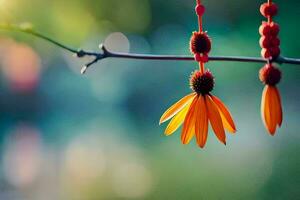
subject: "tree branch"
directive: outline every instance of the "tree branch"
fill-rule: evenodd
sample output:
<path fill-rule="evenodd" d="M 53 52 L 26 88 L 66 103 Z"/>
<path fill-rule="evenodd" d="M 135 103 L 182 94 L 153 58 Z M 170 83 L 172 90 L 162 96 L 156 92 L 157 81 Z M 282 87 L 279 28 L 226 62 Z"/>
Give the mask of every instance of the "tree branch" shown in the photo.
<path fill-rule="evenodd" d="M 89 67 L 101 60 L 108 58 L 116 58 L 131 59 L 154 60 L 162 60 L 185 61 L 194 61 L 194 57 L 190 56 L 178 55 L 163 55 L 141 54 L 125 53 L 110 51 L 102 44 L 98 45 L 102 52 L 97 52 L 82 50 L 81 49 L 77 50 L 69 47 L 53 39 L 33 30 L 31 26 L 27 24 L 20 25 L 8 24 L 0 24 L 0 29 L 10 31 L 16 31 L 26 33 L 44 40 L 53 44 L 72 53 L 76 56 L 80 58 L 85 57 L 94 57 L 91 61 L 82 67 L 81 72 L 83 75 Z M 229 56 L 210 56 L 208 61 L 219 61 L 242 62 L 266 63 L 268 61 L 262 58 L 256 57 L 251 57 Z M 300 59 L 290 58 L 281 56 L 276 59 L 271 61 L 280 64 L 284 63 L 289 64 L 300 65 Z"/>

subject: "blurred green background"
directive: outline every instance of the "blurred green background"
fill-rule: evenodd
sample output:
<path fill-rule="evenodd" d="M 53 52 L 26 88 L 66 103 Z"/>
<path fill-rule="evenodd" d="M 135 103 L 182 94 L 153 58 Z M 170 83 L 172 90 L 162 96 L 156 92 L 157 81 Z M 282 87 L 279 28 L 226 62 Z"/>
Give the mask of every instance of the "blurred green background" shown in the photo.
<path fill-rule="evenodd" d="M 188 62 L 106 59 L 93 66 L 84 76 L 80 75 L 80 68 L 88 60 L 75 58 L 71 54 L 37 38 L 19 33 L 0 31 L 0 38 L 0 200 L 48 200 L 59 199 L 82 200 L 119 199 L 300 199 L 300 135 L 299 130 L 300 114 L 300 66 L 285 64 L 281 66 L 283 77 L 280 88 L 284 110 L 284 122 L 274 138 L 269 136 L 263 126 L 260 116 L 260 100 L 263 87 L 257 76 L 262 64 L 223 62 L 210 62 L 207 66 L 216 76 L 216 86 L 213 93 L 222 99 L 229 108 L 236 122 L 238 131 L 236 135 L 227 135 L 227 147 L 220 144 L 210 130 L 205 150 L 199 149 L 193 140 L 189 146 L 180 145 L 180 131 L 169 137 L 163 135 L 165 125 L 159 126 L 158 121 L 162 113 L 177 100 L 190 92 L 188 81 L 190 73 L 198 67 L 196 63 Z M 189 39 L 192 31 L 197 30 L 197 21 L 194 12 L 195 0 L 189 0 L 40 0 L 0 0 L 0 21 L 10 23 L 31 22 L 35 29 L 70 46 L 98 51 L 98 44 L 104 41 L 109 50 L 157 54 L 189 54 Z M 203 0 L 207 8 L 203 24 L 213 40 L 213 55 L 260 56 L 258 28 L 263 19 L 258 10 L 263 1 Z M 284 56 L 300 57 L 299 0 L 277 0 L 281 14 L 274 19 L 281 25 L 281 48 Z"/>

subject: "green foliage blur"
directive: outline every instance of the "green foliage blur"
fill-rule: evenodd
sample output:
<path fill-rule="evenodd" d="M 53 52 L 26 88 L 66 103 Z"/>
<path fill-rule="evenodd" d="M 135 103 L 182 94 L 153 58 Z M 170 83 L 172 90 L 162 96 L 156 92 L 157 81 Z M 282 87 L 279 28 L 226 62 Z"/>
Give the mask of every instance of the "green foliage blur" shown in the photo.
<path fill-rule="evenodd" d="M 284 123 L 274 137 L 268 135 L 262 124 L 260 114 L 260 100 L 263 87 L 258 78 L 258 71 L 263 65 L 252 63 L 211 62 L 206 65 L 215 74 L 216 86 L 213 93 L 222 99 L 231 111 L 237 125 L 238 132 L 234 135 L 227 134 L 227 147 L 220 144 L 211 130 L 205 149 L 199 149 L 193 140 L 187 147 L 181 144 L 179 131 L 168 137 L 163 134 L 166 125 L 157 125 L 161 114 L 171 105 L 190 91 L 188 80 L 191 72 L 197 69 L 197 63 L 188 62 L 106 59 L 94 65 L 83 77 L 79 70 L 88 60 L 75 58 L 70 53 L 39 39 L 21 33 L 0 31 L 0 199 L 18 200 L 22 199 L 38 200 L 59 199 L 82 200 L 115 199 L 270 199 L 300 199 L 299 121 L 300 117 L 300 66 L 286 64 L 279 66 L 283 73 L 283 79 L 279 85 L 284 109 Z M 189 40 L 192 31 L 197 30 L 197 20 L 194 12 L 195 0 L 189 0 L 4 0 L 0 0 L 0 22 L 11 23 L 30 22 L 39 31 L 71 47 L 99 51 L 98 45 L 103 41 L 110 50 L 138 53 L 189 55 Z M 260 56 L 258 27 L 263 19 L 259 12 L 259 6 L 264 1 L 202 0 L 207 9 L 204 18 L 204 26 L 213 41 L 213 49 L 210 55 Z M 280 24 L 281 49 L 284 56 L 300 58 L 299 0 L 274 0 L 281 10 L 274 20 Z"/>

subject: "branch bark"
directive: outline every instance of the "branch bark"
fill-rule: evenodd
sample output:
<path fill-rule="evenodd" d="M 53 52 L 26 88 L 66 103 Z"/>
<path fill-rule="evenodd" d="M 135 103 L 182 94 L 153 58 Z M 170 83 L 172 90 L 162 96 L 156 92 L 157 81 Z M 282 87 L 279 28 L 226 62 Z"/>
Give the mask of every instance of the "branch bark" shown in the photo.
<path fill-rule="evenodd" d="M 26 26 L 10 24 L 1 24 L 0 29 L 10 31 L 16 31 L 28 34 L 37 37 L 53 44 L 59 47 L 72 53 L 76 56 L 80 58 L 85 57 L 94 57 L 91 61 L 82 67 L 81 72 L 83 75 L 89 67 L 101 60 L 108 58 L 116 58 L 131 59 L 154 60 L 192 61 L 194 61 L 194 57 L 190 56 L 180 55 L 163 55 L 143 54 L 125 53 L 110 51 L 102 44 L 98 45 L 102 52 L 98 52 L 82 50 L 81 49 L 77 50 L 73 48 L 67 46 L 51 38 L 33 30 L 30 26 Z M 257 57 L 227 56 L 210 56 L 208 61 L 219 61 L 242 62 L 265 63 L 269 62 L 265 59 Z M 300 58 L 290 58 L 281 56 L 271 61 L 280 64 L 287 64 L 300 65 Z"/>

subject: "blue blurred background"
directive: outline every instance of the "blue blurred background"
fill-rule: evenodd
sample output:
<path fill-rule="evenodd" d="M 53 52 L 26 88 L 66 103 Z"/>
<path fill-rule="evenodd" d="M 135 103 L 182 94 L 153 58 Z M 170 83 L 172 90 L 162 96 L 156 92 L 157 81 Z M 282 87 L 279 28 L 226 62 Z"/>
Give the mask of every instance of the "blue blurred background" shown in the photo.
<path fill-rule="evenodd" d="M 210 130 L 206 148 L 202 150 L 192 141 L 190 145 L 181 145 L 179 131 L 169 137 L 163 136 L 165 125 L 159 126 L 158 121 L 165 109 L 190 91 L 188 81 L 190 73 L 198 67 L 196 63 L 188 62 L 106 59 L 93 66 L 84 76 L 80 75 L 80 68 L 88 60 L 75 58 L 71 54 L 37 38 L 19 33 L 0 31 L 0 200 L 51 200 L 56 199 L 85 200 L 112 199 L 300 199 L 299 119 L 300 115 L 300 66 L 285 64 L 281 66 L 283 77 L 280 88 L 284 110 L 284 122 L 274 138 L 268 135 L 262 124 L 260 116 L 260 100 L 263 87 L 257 77 L 261 64 L 223 62 L 210 62 L 207 66 L 216 76 L 216 86 L 213 93 L 222 99 L 229 108 L 236 122 L 238 131 L 236 135 L 227 135 L 227 147 L 220 144 Z M 0 21 L 10 23 L 31 22 L 35 29 L 70 46 L 98 51 L 98 44 L 102 42 L 111 50 L 126 52 L 160 54 L 189 54 L 189 40 L 192 31 L 197 30 L 197 21 L 194 12 L 195 0 L 189 0 L 51 0 L 0 0 Z M 202 0 L 207 9 L 204 19 L 204 26 L 213 40 L 213 55 L 260 56 L 258 28 L 263 19 L 258 10 L 262 1 Z M 300 0 L 277 0 L 281 12 L 275 19 L 281 26 L 281 48 L 284 56 L 300 57 L 299 23 L 300 11 Z"/>

